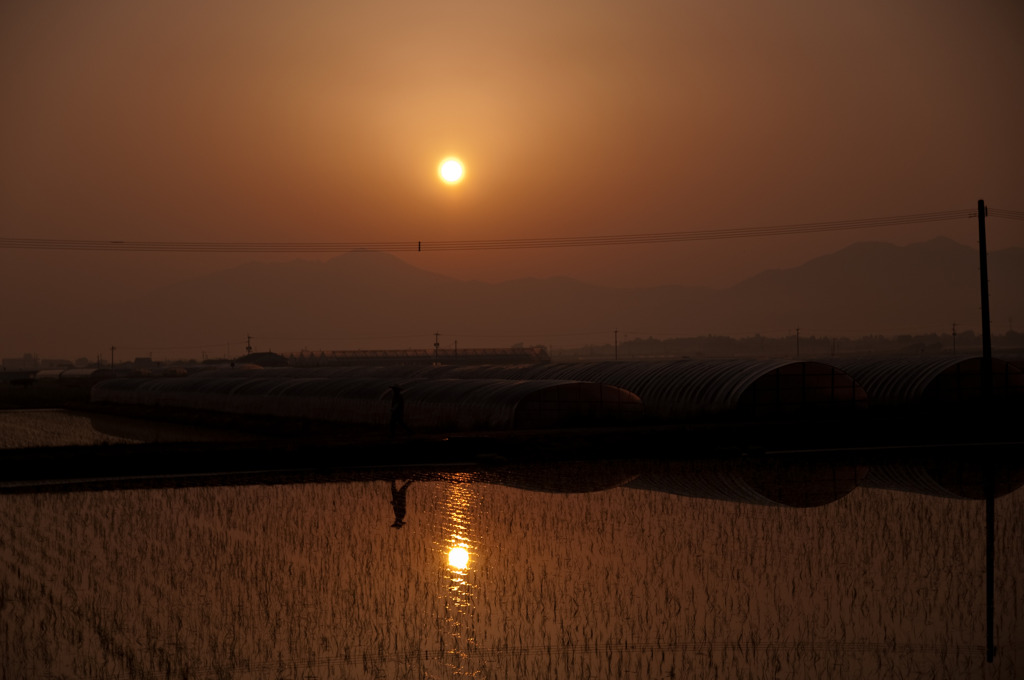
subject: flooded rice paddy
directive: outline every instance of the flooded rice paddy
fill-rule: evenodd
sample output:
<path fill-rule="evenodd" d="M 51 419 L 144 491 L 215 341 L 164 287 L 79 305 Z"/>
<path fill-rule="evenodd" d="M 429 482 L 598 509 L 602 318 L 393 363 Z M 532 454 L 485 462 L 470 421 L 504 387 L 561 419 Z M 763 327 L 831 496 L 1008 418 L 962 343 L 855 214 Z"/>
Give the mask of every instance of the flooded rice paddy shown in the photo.
<path fill-rule="evenodd" d="M 537 492 L 455 476 L 393 487 L 388 481 L 0 496 L 0 678 L 685 678 L 770 677 L 815 678 L 1020 677 L 1024 672 L 1024 492 L 996 499 L 995 661 L 985 662 L 985 503 L 860 487 L 829 505 L 803 509 L 731 503 L 623 487 L 578 494 Z"/>
<path fill-rule="evenodd" d="M 213 429 L 99 414 L 88 414 L 60 409 L 29 409 L 25 410 L 0 410 L 0 451 L 5 449 L 70 446 L 92 446 L 108 444 L 201 441 L 221 441 L 238 440 L 241 436 L 237 433 L 229 434 Z"/>

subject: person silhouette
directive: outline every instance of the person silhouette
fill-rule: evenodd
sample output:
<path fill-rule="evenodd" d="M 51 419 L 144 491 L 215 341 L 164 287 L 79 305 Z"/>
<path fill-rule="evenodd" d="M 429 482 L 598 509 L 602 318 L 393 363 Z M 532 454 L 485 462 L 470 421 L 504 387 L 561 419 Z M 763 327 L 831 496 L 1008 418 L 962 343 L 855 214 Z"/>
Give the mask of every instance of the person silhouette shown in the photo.
<path fill-rule="evenodd" d="M 395 384 L 390 387 L 392 395 L 391 402 L 391 413 L 389 431 L 393 438 L 400 429 L 406 435 L 412 433 L 404 421 L 404 399 L 401 386 Z"/>
<path fill-rule="evenodd" d="M 395 517 L 395 521 L 391 526 L 397 529 L 401 528 L 405 523 L 404 518 L 406 513 L 407 503 L 406 496 L 408 488 L 411 484 L 412 480 L 407 481 L 399 488 L 396 487 L 395 480 L 391 480 L 391 490 L 392 498 L 391 503 L 393 507 Z"/>

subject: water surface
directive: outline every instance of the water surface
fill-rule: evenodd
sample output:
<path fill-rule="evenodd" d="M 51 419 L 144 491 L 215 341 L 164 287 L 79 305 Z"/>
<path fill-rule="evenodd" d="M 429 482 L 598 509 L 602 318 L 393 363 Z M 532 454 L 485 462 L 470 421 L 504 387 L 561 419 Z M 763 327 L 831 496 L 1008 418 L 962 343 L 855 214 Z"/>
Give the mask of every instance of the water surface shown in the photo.
<path fill-rule="evenodd" d="M 438 481 L 415 481 L 407 488 L 405 525 L 396 529 L 389 481 L 0 496 L 0 649 L 3 677 L 208 678 L 477 678 L 950 677 L 1011 678 L 1024 672 L 1022 492 L 996 499 L 996 662 L 985 661 L 985 504 L 863 487 L 826 506 L 802 509 L 739 504 L 629 488 L 574 494 L 538 492 L 496 484 L 471 483 L 455 475 Z M 469 555 L 465 567 L 449 565 L 450 550 L 461 545 Z"/>

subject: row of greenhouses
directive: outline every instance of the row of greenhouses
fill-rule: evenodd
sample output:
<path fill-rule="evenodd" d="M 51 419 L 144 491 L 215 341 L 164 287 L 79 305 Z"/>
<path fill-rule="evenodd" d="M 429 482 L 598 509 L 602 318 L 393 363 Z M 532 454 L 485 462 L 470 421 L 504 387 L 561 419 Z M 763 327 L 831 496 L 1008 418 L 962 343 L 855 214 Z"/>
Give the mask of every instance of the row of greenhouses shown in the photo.
<path fill-rule="evenodd" d="M 532 364 L 521 366 L 360 366 L 321 368 L 261 368 L 244 365 L 179 377 L 112 379 L 93 387 L 93 401 L 383 425 L 393 418 L 395 399 L 401 399 L 404 424 L 410 427 L 472 429 L 501 429 L 627 423 L 639 420 L 673 422 L 723 417 L 770 419 L 782 417 L 839 416 L 868 409 L 927 404 L 955 405 L 975 401 L 981 396 L 983 363 L 980 357 L 949 357 L 941 358 L 881 358 L 825 362 L 737 359 Z M 1016 363 L 992 359 L 992 396 L 1001 401 L 1024 400 L 1024 373 Z"/>
<path fill-rule="evenodd" d="M 643 416 L 643 404 L 637 396 L 626 390 L 605 384 L 563 380 L 516 380 L 477 378 L 397 379 L 393 377 L 354 376 L 349 377 L 299 376 L 271 369 L 260 371 L 233 370 L 203 373 L 188 377 L 144 380 L 118 379 L 103 382 L 92 388 L 93 401 L 156 407 L 202 410 L 244 415 L 307 419 L 371 425 L 391 424 L 396 415 L 396 400 L 401 400 L 400 425 L 413 429 L 493 430 L 583 426 L 605 423 L 633 423 Z"/>

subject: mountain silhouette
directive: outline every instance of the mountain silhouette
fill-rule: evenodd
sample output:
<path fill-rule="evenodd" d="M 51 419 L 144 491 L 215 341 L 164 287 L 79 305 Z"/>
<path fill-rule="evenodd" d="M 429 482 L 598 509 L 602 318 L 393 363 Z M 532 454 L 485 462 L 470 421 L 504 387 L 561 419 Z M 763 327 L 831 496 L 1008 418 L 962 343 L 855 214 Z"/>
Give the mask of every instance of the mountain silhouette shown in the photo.
<path fill-rule="evenodd" d="M 614 330 L 621 331 L 620 340 L 637 336 L 673 337 L 791 333 L 799 326 L 805 334 L 850 336 L 948 331 L 954 321 L 960 329 L 979 328 L 980 302 L 977 250 L 943 238 L 901 247 L 872 242 L 859 243 L 791 269 L 765 271 L 725 290 L 674 285 L 630 290 L 594 285 L 563 277 L 518 279 L 499 283 L 460 280 L 422 270 L 388 253 L 355 250 L 329 260 L 252 263 L 171 285 L 142 296 L 132 304 L 92 310 L 77 322 L 76 338 L 109 347 L 112 339 L 130 353 L 134 348 L 214 346 L 224 338 L 232 341 L 220 355 L 240 354 L 247 334 L 253 335 L 258 351 L 430 348 L 437 330 L 445 347 L 458 340 L 460 347 L 499 347 L 518 343 L 569 346 L 610 342 Z M 993 324 L 996 332 L 1012 317 L 1024 321 L 1024 249 L 1014 248 L 989 254 Z"/>
<path fill-rule="evenodd" d="M 728 290 L 731 315 L 764 325 L 787 321 L 792 329 L 801 325 L 818 333 L 856 335 L 878 332 L 888 334 L 947 331 L 955 321 L 962 328 L 980 328 L 980 277 L 977 251 L 943 237 L 903 247 L 873 242 L 858 243 L 830 255 L 822 256 L 793 269 L 761 272 Z M 1023 290 L 1024 249 L 1013 249 L 989 254 L 992 312 L 1000 311 L 1003 322 L 1021 307 L 1018 291 Z"/>

